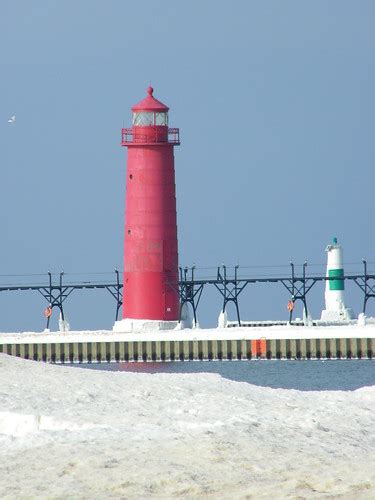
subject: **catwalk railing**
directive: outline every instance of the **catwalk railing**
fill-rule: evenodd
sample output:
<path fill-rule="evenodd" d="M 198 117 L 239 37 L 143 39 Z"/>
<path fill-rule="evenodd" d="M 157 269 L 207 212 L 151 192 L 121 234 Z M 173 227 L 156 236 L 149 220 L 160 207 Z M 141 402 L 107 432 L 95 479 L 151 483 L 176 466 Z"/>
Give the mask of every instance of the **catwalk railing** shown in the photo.
<path fill-rule="evenodd" d="M 150 127 L 142 127 L 122 128 L 122 141 L 121 143 L 123 146 L 136 144 L 139 145 L 154 143 L 161 144 L 168 143 L 166 144 L 180 145 L 179 128 L 167 128 L 163 126 L 152 126 Z M 145 133 L 145 128 L 147 129 L 147 133 Z"/>
<path fill-rule="evenodd" d="M 308 314 L 307 298 L 310 291 L 316 283 L 332 280 L 354 282 L 363 293 L 363 305 L 362 310 L 365 314 L 368 300 L 375 297 L 375 274 L 369 274 L 366 260 L 362 260 L 363 272 L 347 274 L 341 277 L 328 277 L 320 274 L 312 275 L 307 274 L 307 263 L 303 263 L 301 274 L 296 274 L 296 266 L 291 262 L 289 268 L 289 274 L 284 276 L 262 276 L 244 277 L 239 274 L 240 267 L 229 268 L 224 265 L 217 267 L 215 275 L 208 277 L 197 276 L 198 270 L 195 266 L 191 267 L 179 268 L 179 283 L 167 283 L 170 288 L 178 289 L 180 300 L 180 320 L 182 310 L 185 304 L 190 305 L 193 313 L 194 324 L 197 324 L 197 312 L 204 289 L 209 286 L 214 287 L 222 298 L 222 311 L 226 310 L 228 303 L 233 303 L 235 307 L 238 325 L 241 326 L 239 296 L 248 285 L 263 283 L 277 283 L 283 285 L 289 295 L 288 307 L 289 313 L 289 322 L 293 319 L 294 304 L 298 301 L 302 302 L 306 318 Z M 117 320 L 123 301 L 123 285 L 120 281 L 120 272 L 115 268 L 112 280 L 101 281 L 97 280 L 74 282 L 65 281 L 68 275 L 63 272 L 53 275 L 50 271 L 45 275 L 47 279 L 45 283 L 0 284 L 0 292 L 23 291 L 38 291 L 48 304 L 45 313 L 47 323 L 46 327 L 49 328 L 50 318 L 53 308 L 57 308 L 61 312 L 61 317 L 64 321 L 64 303 L 71 294 L 76 291 L 94 289 L 102 289 L 108 291 L 115 300 L 115 319 Z"/>

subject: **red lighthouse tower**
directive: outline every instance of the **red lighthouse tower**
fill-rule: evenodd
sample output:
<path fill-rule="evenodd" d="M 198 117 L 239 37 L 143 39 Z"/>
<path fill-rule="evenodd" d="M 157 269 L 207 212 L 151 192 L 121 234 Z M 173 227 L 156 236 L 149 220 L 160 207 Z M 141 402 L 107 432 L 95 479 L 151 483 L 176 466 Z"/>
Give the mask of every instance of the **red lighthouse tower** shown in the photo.
<path fill-rule="evenodd" d="M 124 281 L 123 320 L 115 323 L 115 331 L 125 331 L 174 328 L 177 324 L 179 317 L 178 271 L 178 257 L 174 159 L 174 146 L 179 145 L 179 128 L 168 128 L 168 107 L 153 97 L 153 88 L 149 87 L 145 98 L 133 107 L 133 127 L 122 129 L 122 146 L 128 147 L 126 181 Z"/>

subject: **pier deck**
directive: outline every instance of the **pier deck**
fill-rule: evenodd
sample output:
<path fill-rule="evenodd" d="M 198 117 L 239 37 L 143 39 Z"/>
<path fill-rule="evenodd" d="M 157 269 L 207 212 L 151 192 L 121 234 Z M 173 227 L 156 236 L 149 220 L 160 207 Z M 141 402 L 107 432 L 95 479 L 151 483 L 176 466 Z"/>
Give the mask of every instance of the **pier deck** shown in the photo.
<path fill-rule="evenodd" d="M 54 363 L 90 363 L 142 361 L 146 362 L 169 361 L 279 359 L 372 359 L 375 355 L 375 325 L 364 326 L 349 325 L 330 327 L 262 327 L 219 329 L 202 329 L 145 333 L 115 333 L 111 331 L 50 333 L 0 333 L 0 352 L 32 360 Z"/>

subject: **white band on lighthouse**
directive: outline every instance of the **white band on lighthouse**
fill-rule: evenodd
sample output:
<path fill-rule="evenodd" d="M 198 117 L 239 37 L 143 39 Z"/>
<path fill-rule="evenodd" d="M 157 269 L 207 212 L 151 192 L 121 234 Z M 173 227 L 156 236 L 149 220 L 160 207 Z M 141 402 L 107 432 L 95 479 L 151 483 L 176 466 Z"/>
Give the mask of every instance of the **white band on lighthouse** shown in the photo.
<path fill-rule="evenodd" d="M 321 317 L 321 321 L 333 322 L 351 320 L 354 316 L 353 311 L 345 306 L 344 295 L 344 290 L 345 288 L 344 281 L 343 254 L 342 247 L 337 242 L 337 238 L 334 238 L 332 243 L 326 247 L 327 257 L 327 266 L 326 277 L 332 278 L 326 281 L 325 292 L 325 310 L 322 311 Z"/>

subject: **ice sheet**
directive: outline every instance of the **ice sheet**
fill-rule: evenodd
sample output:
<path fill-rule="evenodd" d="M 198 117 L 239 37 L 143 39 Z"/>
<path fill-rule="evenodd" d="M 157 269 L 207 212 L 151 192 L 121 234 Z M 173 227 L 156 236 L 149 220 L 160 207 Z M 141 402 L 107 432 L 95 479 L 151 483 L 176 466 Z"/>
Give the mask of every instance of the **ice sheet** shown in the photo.
<path fill-rule="evenodd" d="M 273 389 L 225 379 L 217 374 L 155 374 L 99 371 L 38 363 L 0 354 L 0 498 L 15 498 L 35 496 L 52 498 L 171 497 L 243 498 L 253 496 L 257 498 L 293 497 L 320 498 L 325 495 L 342 495 L 346 498 L 375 498 L 375 386 L 349 391 L 302 392 L 297 390 Z"/>

